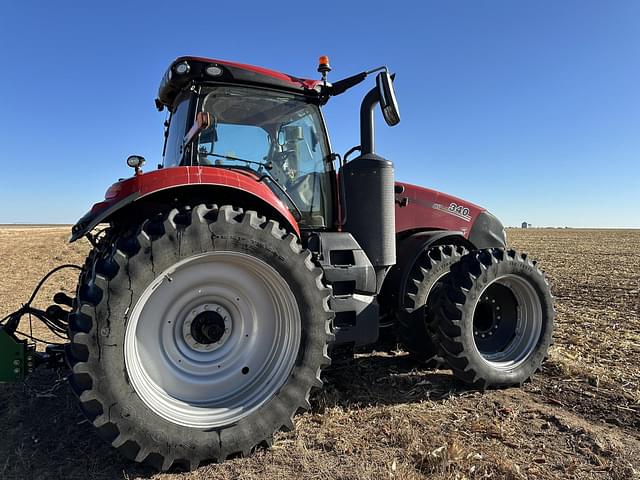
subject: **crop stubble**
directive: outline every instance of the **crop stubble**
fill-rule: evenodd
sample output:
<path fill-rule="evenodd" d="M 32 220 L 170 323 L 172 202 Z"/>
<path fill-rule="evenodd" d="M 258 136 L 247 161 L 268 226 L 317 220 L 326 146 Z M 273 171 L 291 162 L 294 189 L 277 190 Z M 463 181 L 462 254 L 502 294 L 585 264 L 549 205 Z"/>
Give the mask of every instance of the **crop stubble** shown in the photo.
<path fill-rule="evenodd" d="M 529 229 L 509 231 L 509 244 L 536 257 L 552 282 L 558 314 L 555 342 L 543 371 L 522 388 L 470 393 L 446 371 L 426 371 L 399 350 L 359 355 L 350 363 L 341 363 L 326 375 L 326 388 L 314 396 L 312 411 L 296 418 L 297 431 L 279 434 L 274 448 L 247 458 L 204 467 L 189 473 L 158 474 L 123 460 L 99 439 L 82 417 L 64 381 L 65 372 L 38 372 L 24 385 L 0 385 L 0 478 L 132 478 L 185 479 L 332 478 L 348 479 L 487 478 L 634 478 L 640 463 L 640 231 L 608 230 Z M 60 263 L 81 263 L 88 249 L 88 242 L 67 245 L 68 228 L 0 228 L 0 317 L 21 306 L 42 274 Z M 39 296 L 36 306 L 47 307 L 54 292 L 62 289 L 72 295 L 77 274 L 71 271 L 58 274 Z M 51 338 L 41 326 L 33 324 L 34 335 Z"/>

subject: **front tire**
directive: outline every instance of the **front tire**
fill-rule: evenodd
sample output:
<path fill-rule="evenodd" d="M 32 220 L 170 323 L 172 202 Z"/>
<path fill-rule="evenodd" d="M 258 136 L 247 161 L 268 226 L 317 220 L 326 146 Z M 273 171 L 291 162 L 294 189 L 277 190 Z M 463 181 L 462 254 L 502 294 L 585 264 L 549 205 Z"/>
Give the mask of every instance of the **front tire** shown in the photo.
<path fill-rule="evenodd" d="M 552 341 L 555 313 L 548 283 L 540 269 L 526 255 L 509 250 L 495 248 L 473 252 L 464 257 L 452 267 L 434 324 L 440 350 L 448 365 L 459 379 L 480 389 L 520 385 L 533 375 L 545 359 Z"/>
<path fill-rule="evenodd" d="M 292 416 L 299 410 L 309 409 L 309 390 L 321 386 L 320 371 L 330 363 L 327 353 L 332 315 L 327 304 L 330 290 L 321 283 L 322 273 L 312 262 L 310 252 L 303 251 L 294 235 L 285 233 L 274 221 L 227 206 L 219 208 L 201 205 L 181 213 L 175 209 L 160 221 L 146 221 L 134 235 L 122 235 L 97 254 L 79 289 L 79 305 L 70 322 L 72 387 L 80 398 L 82 409 L 101 435 L 127 457 L 165 471 L 175 465 L 194 470 L 201 463 L 248 455 L 257 446 L 271 444 L 274 431 L 293 428 Z"/>

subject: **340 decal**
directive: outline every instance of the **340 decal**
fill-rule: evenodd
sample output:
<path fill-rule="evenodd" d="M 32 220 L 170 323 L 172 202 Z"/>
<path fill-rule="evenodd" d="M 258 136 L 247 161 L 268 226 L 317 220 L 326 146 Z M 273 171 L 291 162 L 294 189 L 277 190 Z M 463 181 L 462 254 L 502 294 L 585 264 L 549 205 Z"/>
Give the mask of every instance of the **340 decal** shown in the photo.
<path fill-rule="evenodd" d="M 470 213 L 469 208 L 457 204 L 452 202 L 449 206 L 448 210 L 457 214 L 464 217 L 469 217 Z"/>
<path fill-rule="evenodd" d="M 445 206 L 438 203 L 433 203 L 432 208 L 440 211 L 457 217 L 469 222 L 471 221 L 470 209 L 466 206 L 451 202 L 448 207 Z"/>

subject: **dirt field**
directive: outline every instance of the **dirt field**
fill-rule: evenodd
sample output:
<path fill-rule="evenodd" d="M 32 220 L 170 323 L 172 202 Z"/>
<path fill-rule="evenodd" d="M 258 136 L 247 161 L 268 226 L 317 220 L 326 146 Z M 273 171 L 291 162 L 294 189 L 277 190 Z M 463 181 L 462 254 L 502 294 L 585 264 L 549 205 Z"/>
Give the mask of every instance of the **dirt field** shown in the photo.
<path fill-rule="evenodd" d="M 280 433 L 273 449 L 219 465 L 209 465 L 187 474 L 158 474 L 125 461 L 95 435 L 82 416 L 64 380 L 65 373 L 39 372 L 23 385 L 0 385 L 0 478 L 73 479 L 153 478 L 166 480 L 290 478 L 294 479 L 541 478 L 601 478 L 624 479 L 640 477 L 640 230 L 509 230 L 510 245 L 539 259 L 552 282 L 558 310 L 556 338 L 549 361 L 533 381 L 522 388 L 479 393 L 465 390 L 447 371 L 426 371 L 399 352 L 363 355 L 327 375 L 325 390 L 312 399 L 313 411 L 296 418 L 296 433 Z M 25 302 L 37 280 L 49 269 L 63 262 L 81 263 L 88 247 L 86 243 L 67 245 L 68 228 L 0 228 L 0 318 Z M 59 288 L 71 293 L 76 286 L 73 272 L 55 277 L 40 297 L 39 305 L 44 307 Z M 43 329 L 34 325 L 34 334 L 45 336 Z"/>

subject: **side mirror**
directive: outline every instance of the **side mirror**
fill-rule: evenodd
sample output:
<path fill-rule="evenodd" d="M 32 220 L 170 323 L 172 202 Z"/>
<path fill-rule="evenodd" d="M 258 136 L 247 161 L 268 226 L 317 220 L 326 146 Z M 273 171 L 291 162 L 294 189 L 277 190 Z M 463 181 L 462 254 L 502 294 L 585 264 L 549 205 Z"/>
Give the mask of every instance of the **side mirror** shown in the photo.
<path fill-rule="evenodd" d="M 386 70 L 378 74 L 376 78 L 376 82 L 379 94 L 379 98 L 381 110 L 386 123 L 390 126 L 396 126 L 400 121 L 400 116 L 399 109 L 393 85 L 393 78 Z"/>

